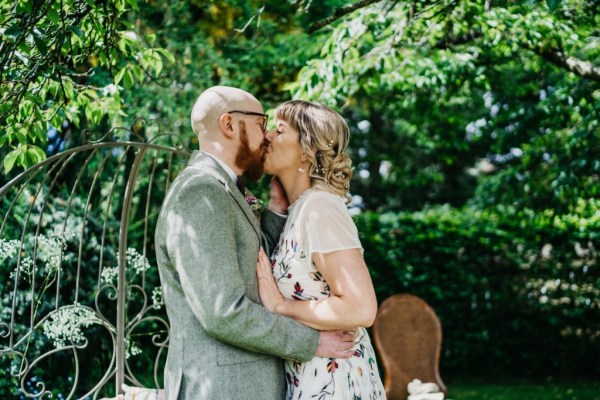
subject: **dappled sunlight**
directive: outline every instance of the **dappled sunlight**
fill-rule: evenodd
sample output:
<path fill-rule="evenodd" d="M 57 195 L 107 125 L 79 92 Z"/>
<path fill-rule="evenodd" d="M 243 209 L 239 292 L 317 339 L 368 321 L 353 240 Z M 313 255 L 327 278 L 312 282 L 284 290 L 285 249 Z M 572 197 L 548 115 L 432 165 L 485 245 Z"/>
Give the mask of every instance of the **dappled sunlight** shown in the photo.
<path fill-rule="evenodd" d="M 237 253 L 238 242 L 219 236 L 219 223 L 194 226 L 195 208 L 214 214 L 215 221 L 232 216 L 204 197 L 189 200 L 187 210 L 161 209 L 163 201 L 170 203 L 193 183 L 176 180 L 191 155 L 208 136 L 196 135 L 189 115 L 200 92 L 217 84 L 242 88 L 255 96 L 271 122 L 277 105 L 292 98 L 323 103 L 343 115 L 351 134 L 347 152 L 352 161 L 352 178 L 345 181 L 351 198 L 349 228 L 340 229 L 334 212 L 309 212 L 306 219 L 320 227 L 317 233 L 295 224 L 295 240 L 285 242 L 285 260 L 272 265 L 287 299 L 306 300 L 310 312 L 332 317 L 342 309 L 347 321 L 367 322 L 379 303 L 396 293 L 413 294 L 427 301 L 438 315 L 445 334 L 439 361 L 450 399 L 597 398 L 600 345 L 600 199 L 600 64 L 597 0 L 502 1 L 474 0 L 367 1 L 351 0 L 260 2 L 253 0 L 210 2 L 141 2 L 136 0 L 15 2 L 0 0 L 0 160 L 0 370 L 8 372 L 0 387 L 0 398 L 110 398 L 122 382 L 146 388 L 162 387 L 170 329 L 163 298 L 180 294 L 167 286 L 162 294 L 156 257 L 167 248 L 175 262 L 204 257 L 199 241 L 208 230 L 232 257 L 253 259 L 247 247 Z M 292 256 L 314 258 L 317 268 L 298 274 L 286 264 Z M 269 200 L 268 178 L 248 184 L 258 203 Z M 237 313 L 240 299 L 216 295 L 214 307 Z M 219 389 L 214 381 L 196 375 L 200 398 Z M 249 224 L 236 225 L 237 233 L 251 226 L 253 245 L 259 226 L 238 195 Z M 210 135 L 221 136 L 220 110 L 209 117 Z M 158 218 L 164 219 L 165 242 L 153 242 Z M 342 262 L 324 250 L 330 246 L 353 254 Z M 214 145 L 223 154 L 240 138 L 231 134 L 230 143 Z M 179 280 L 184 275 L 174 267 L 167 279 Z M 325 150 L 339 161 L 342 156 L 332 145 Z M 189 253 L 176 249 L 175 243 L 189 243 Z M 314 300 L 331 294 L 333 301 Z M 185 170 L 199 178 L 202 171 Z M 266 137 L 278 138 L 275 128 Z M 358 234 L 359 242 L 345 240 Z"/>

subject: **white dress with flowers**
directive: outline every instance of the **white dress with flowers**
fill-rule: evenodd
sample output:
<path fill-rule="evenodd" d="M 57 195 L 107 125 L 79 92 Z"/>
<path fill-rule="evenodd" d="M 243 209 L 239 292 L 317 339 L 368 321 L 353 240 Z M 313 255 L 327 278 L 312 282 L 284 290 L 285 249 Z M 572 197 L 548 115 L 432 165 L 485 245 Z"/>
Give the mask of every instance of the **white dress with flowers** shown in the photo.
<path fill-rule="evenodd" d="M 324 191 L 311 189 L 290 208 L 288 218 L 279 242 L 272 256 L 273 272 L 279 288 L 285 298 L 289 300 L 315 300 L 330 297 L 330 288 L 308 255 L 315 253 L 327 253 L 339 250 L 362 248 L 355 226 L 342 199 L 337 195 Z M 371 399 L 385 399 L 385 393 L 379 374 L 374 351 L 367 332 L 364 328 L 359 328 L 354 348 L 354 356 L 348 359 L 336 359 L 315 357 L 310 361 L 302 363 L 290 360 L 285 362 L 286 392 L 286 400 L 317 399 L 362 400 Z"/>

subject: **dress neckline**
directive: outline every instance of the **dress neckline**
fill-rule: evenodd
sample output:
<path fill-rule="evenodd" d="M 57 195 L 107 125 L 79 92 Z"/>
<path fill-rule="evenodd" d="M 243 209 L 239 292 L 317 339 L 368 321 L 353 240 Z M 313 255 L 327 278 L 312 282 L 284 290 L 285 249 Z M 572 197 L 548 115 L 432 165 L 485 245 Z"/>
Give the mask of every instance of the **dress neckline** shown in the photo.
<path fill-rule="evenodd" d="M 314 187 L 310 187 L 301 194 L 293 203 L 288 206 L 288 209 L 290 209 L 297 205 L 298 204 L 304 199 L 308 196 L 308 194 L 313 192 L 317 189 Z"/>

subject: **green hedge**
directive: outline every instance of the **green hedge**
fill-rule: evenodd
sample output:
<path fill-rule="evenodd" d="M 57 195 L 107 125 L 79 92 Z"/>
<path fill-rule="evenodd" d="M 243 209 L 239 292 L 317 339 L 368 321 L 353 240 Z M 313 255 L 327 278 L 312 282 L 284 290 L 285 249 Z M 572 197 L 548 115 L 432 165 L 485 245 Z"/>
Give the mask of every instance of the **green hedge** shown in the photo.
<path fill-rule="evenodd" d="M 410 293 L 422 297 L 436 310 L 443 326 L 442 371 L 448 374 L 528 376 L 566 375 L 570 373 L 587 376 L 597 376 L 600 372 L 600 276 L 597 251 L 600 232 L 600 201 L 580 201 L 576 215 L 555 215 L 552 210 L 540 213 L 506 208 L 480 211 L 467 207 L 458 210 L 447 206 L 431 208 L 415 213 L 361 214 L 356 220 L 379 301 L 395 293 Z"/>

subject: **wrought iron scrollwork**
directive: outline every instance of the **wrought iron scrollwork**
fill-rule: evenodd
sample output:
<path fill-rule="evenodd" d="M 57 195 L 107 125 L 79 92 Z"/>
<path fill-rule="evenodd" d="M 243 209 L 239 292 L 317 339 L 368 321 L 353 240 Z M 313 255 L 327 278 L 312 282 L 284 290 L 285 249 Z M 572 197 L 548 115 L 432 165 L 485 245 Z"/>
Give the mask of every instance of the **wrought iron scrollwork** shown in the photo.
<path fill-rule="evenodd" d="M 190 154 L 181 138 L 161 131 L 157 124 L 139 119 L 133 125 L 154 133 L 147 141 L 139 129 L 114 128 L 96 141 L 88 138 L 83 145 L 52 156 L 20 174 L 0 189 L 0 205 L 3 211 L 0 231 L 0 368 L 8 368 L 14 387 L 0 386 L 0 398 L 18 395 L 37 399 L 56 398 L 60 392 L 63 398 L 96 398 L 115 395 L 122 383 L 159 387 L 168 343 L 168 323 L 162 302 L 153 246 L 153 227 L 162 199 L 178 169 L 182 167 Z"/>

